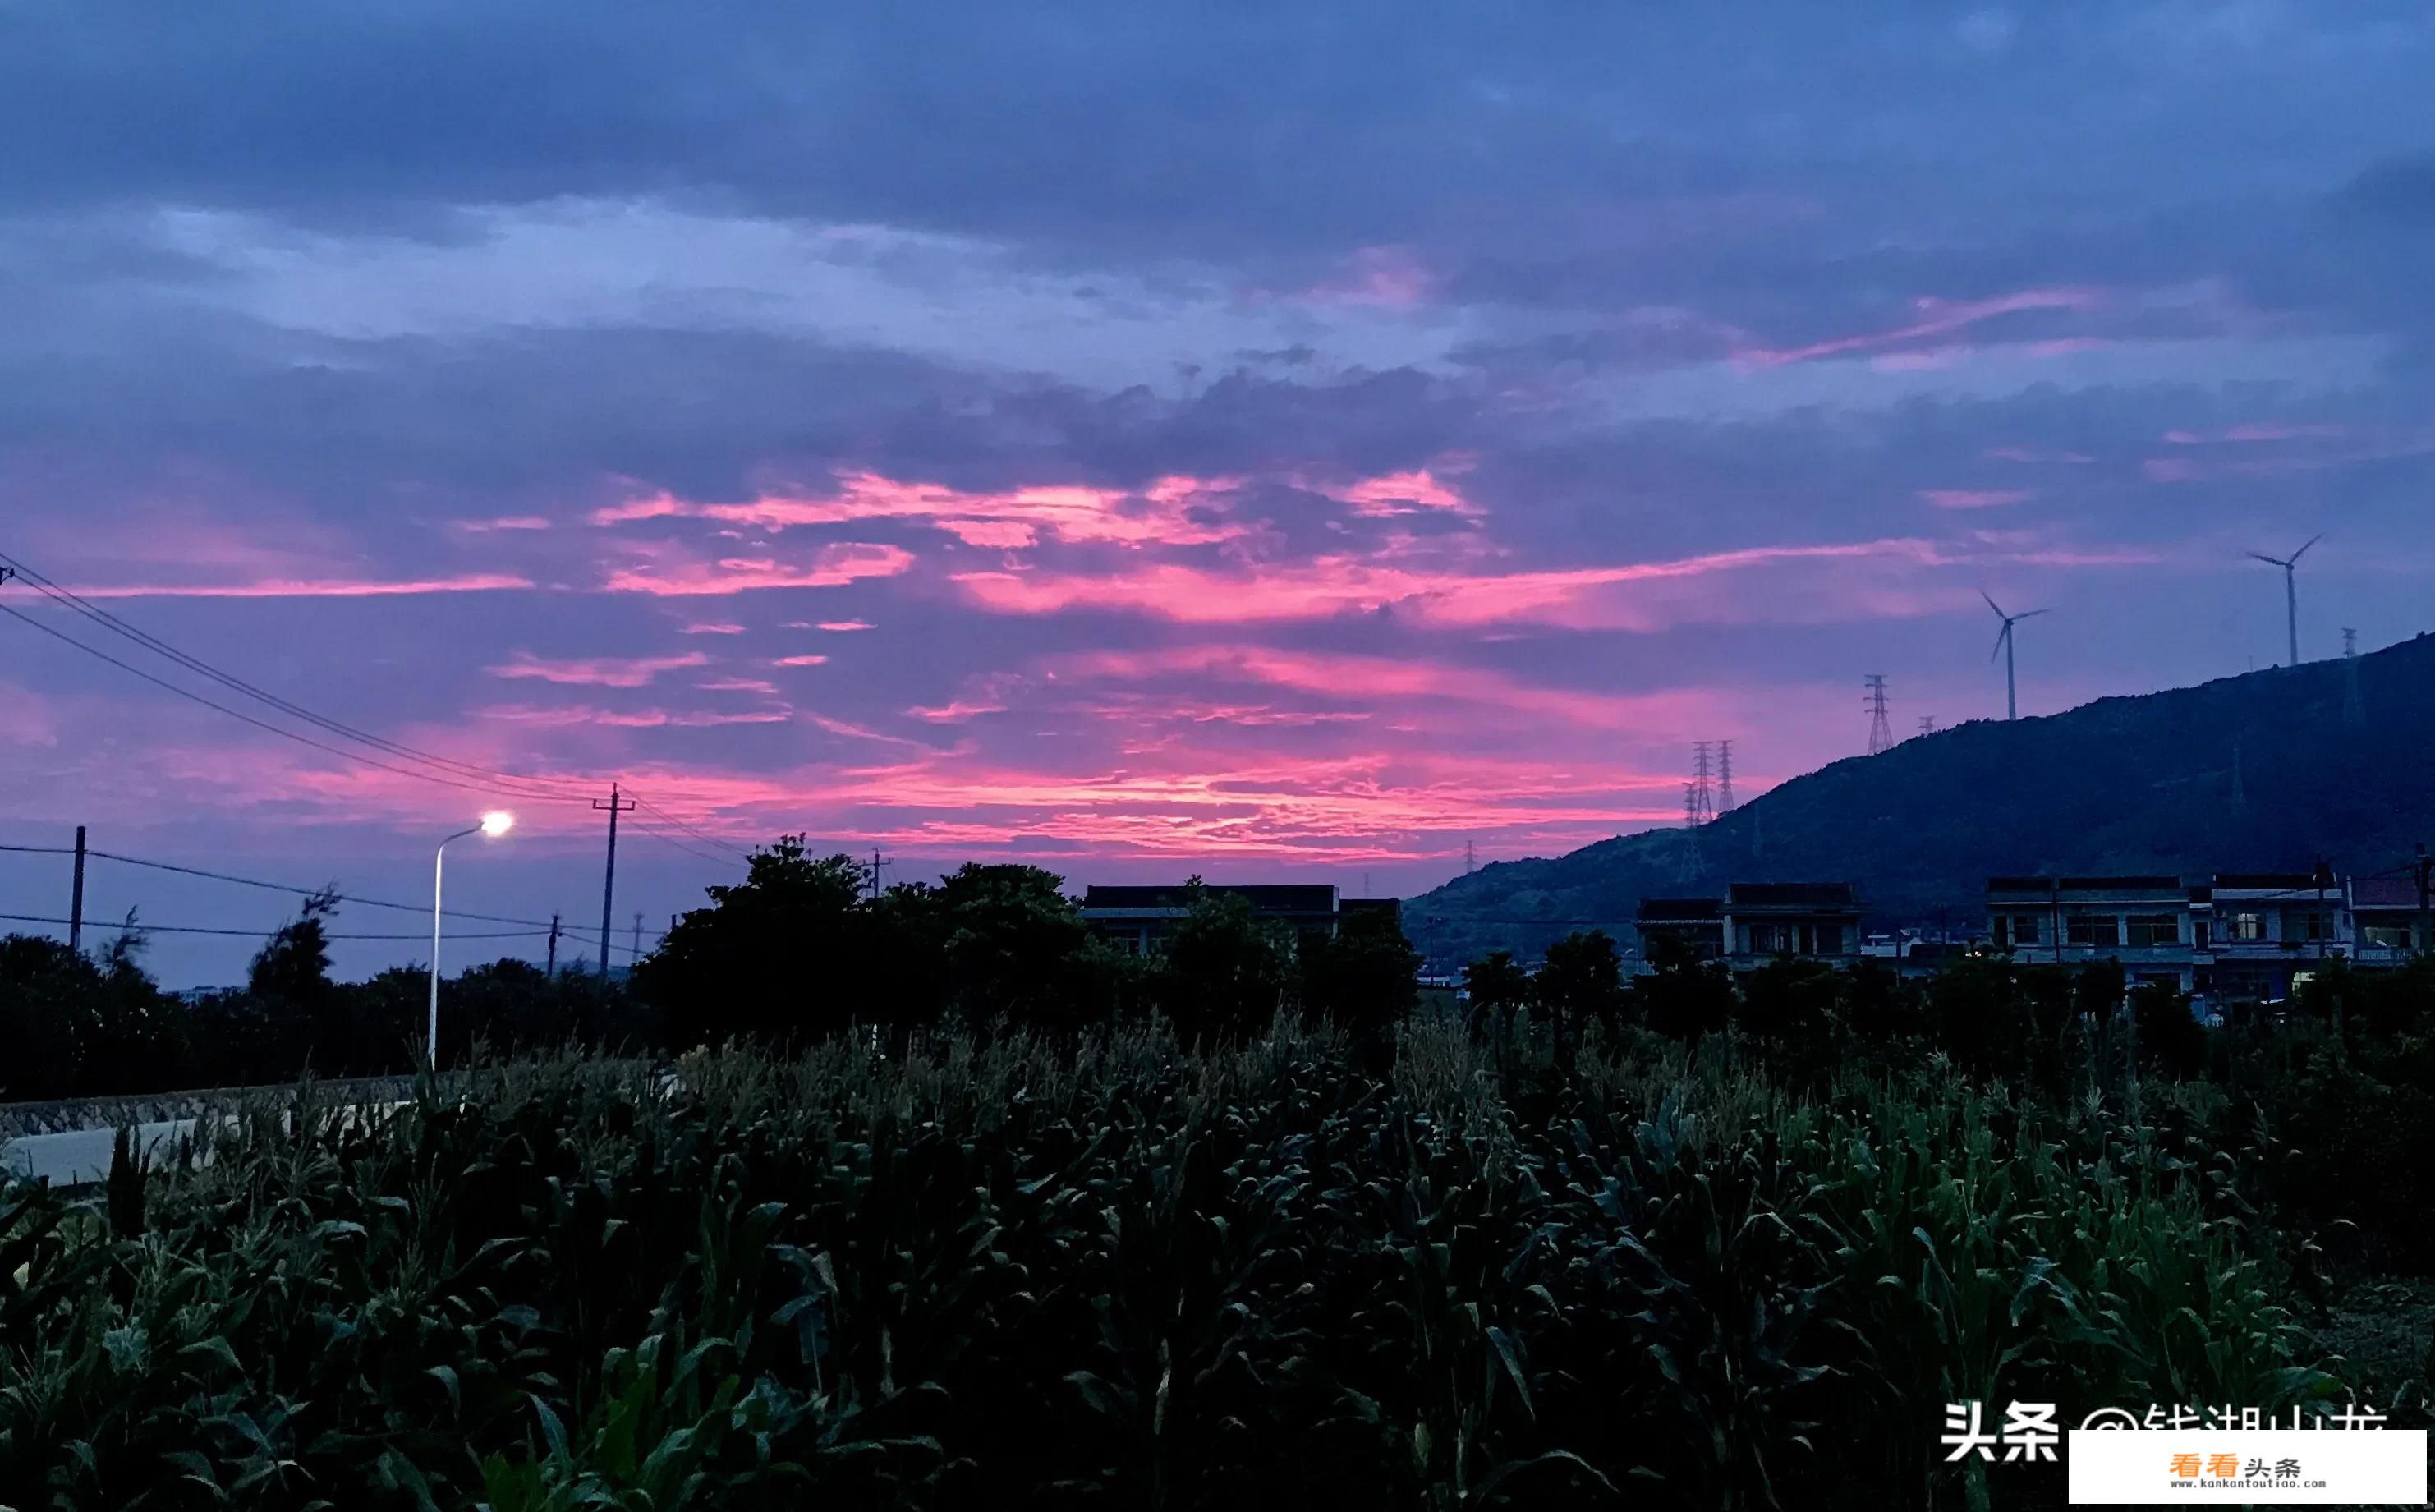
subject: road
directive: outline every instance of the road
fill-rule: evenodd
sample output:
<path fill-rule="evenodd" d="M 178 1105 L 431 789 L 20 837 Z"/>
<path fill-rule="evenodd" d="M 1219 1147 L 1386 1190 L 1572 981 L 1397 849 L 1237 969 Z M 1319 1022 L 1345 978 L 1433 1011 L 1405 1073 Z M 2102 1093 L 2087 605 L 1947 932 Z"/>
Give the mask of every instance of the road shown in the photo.
<path fill-rule="evenodd" d="M 56 1187 L 96 1184 L 106 1179 L 112 1163 L 115 1130 L 105 1127 L 24 1137 L 0 1146 L 0 1165 L 11 1174 L 47 1180 Z M 194 1129 L 197 1120 L 187 1119 L 137 1124 L 134 1131 L 138 1150 L 147 1161 Z"/>

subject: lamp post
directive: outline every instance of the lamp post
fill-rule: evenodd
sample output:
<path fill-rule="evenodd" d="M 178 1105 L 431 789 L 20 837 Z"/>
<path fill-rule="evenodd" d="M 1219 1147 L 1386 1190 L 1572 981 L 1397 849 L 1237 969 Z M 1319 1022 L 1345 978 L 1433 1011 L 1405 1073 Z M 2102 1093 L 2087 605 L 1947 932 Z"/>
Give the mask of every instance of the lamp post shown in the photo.
<path fill-rule="evenodd" d="M 429 970 L 429 991 L 426 1045 L 426 1058 L 432 1069 L 437 1069 L 437 1040 L 440 974 L 441 906 L 445 848 L 454 840 L 478 833 L 492 839 L 504 835 L 513 826 L 513 815 L 496 810 L 485 813 L 478 824 L 447 836 L 440 843 L 435 854 L 432 954 Z"/>

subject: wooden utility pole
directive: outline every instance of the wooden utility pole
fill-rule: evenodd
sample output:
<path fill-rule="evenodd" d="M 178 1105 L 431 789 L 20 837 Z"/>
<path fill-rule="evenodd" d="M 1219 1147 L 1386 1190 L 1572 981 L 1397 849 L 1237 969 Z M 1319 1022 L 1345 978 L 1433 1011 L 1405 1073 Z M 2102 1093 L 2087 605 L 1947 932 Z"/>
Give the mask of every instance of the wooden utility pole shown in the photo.
<path fill-rule="evenodd" d="M 80 949 L 81 924 L 83 913 L 84 890 L 87 852 L 87 826 L 78 826 L 76 832 L 69 942 L 72 952 Z"/>
<path fill-rule="evenodd" d="M 546 975 L 555 978 L 558 946 L 561 935 L 561 915 L 554 911 L 548 935 Z"/>
<path fill-rule="evenodd" d="M 2435 920 L 2430 920 L 2430 883 L 2435 883 L 2435 858 L 2430 858 L 2427 847 L 2423 842 L 2416 845 L 2415 876 L 2418 900 L 2418 916 L 2415 947 L 2421 951 L 2435 949 Z"/>
<path fill-rule="evenodd" d="M 613 783 L 612 795 L 606 800 L 593 800 L 592 807 L 596 810 L 605 809 L 609 815 L 603 905 L 599 955 L 599 971 L 604 983 L 610 977 L 610 953 L 613 917 L 613 882 L 618 814 L 637 807 L 633 800 L 621 800 L 617 784 Z"/>

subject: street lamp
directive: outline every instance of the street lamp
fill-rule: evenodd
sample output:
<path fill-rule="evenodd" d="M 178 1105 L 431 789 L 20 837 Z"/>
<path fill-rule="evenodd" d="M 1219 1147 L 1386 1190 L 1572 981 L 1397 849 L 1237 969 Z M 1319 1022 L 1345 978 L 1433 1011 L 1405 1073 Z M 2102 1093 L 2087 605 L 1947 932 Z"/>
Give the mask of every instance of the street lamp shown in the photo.
<path fill-rule="evenodd" d="M 451 834 L 442 840 L 435 854 L 432 954 L 429 970 L 429 997 L 426 1046 L 427 1060 L 433 1069 L 437 1069 L 437 1039 L 440 973 L 441 903 L 445 848 L 454 840 L 477 833 L 491 839 L 507 834 L 514 823 L 512 814 L 499 809 L 484 813 L 477 825 Z"/>

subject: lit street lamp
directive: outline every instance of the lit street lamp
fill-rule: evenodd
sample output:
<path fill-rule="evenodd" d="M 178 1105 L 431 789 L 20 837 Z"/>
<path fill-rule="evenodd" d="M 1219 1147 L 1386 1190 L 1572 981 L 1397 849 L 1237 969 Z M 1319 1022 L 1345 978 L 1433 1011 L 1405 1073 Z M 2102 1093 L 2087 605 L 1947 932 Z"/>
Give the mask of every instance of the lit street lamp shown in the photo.
<path fill-rule="evenodd" d="M 440 973 L 441 904 L 444 855 L 447 844 L 457 839 L 478 833 L 490 838 L 501 837 L 512 827 L 514 816 L 505 811 L 494 810 L 484 814 L 477 825 L 457 832 L 443 839 L 435 854 L 432 954 L 429 970 L 429 1002 L 427 1025 L 426 1056 L 432 1068 L 437 1069 L 437 1042 Z"/>

